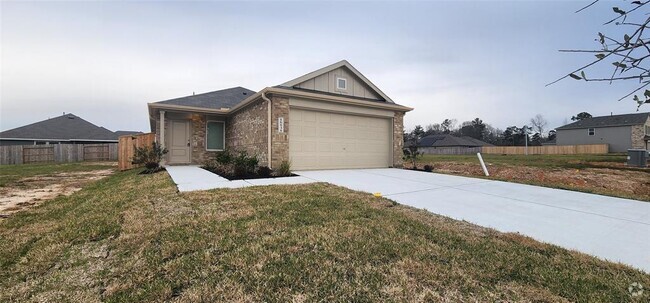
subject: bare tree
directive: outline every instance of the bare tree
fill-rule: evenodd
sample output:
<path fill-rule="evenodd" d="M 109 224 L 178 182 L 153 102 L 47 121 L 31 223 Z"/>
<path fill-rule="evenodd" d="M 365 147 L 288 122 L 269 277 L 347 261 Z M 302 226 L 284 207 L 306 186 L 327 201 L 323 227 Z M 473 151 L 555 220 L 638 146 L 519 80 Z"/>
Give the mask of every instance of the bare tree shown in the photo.
<path fill-rule="evenodd" d="M 646 59 L 650 57 L 650 38 L 647 31 L 650 27 L 650 18 L 646 6 L 650 1 L 621 1 L 624 8 L 612 7 L 613 12 L 616 16 L 603 24 L 623 27 L 626 33 L 622 36 L 607 35 L 599 32 L 596 40 L 599 45 L 598 49 L 583 50 L 570 49 L 559 52 L 584 53 L 595 55 L 595 60 L 572 71 L 566 75 L 546 85 L 547 86 L 567 78 L 592 82 L 607 82 L 612 83 L 616 81 L 631 80 L 640 82 L 637 88 L 620 98 L 619 101 L 631 96 L 634 101 L 638 104 L 637 109 L 645 103 L 650 103 L 650 90 L 645 89 L 650 83 L 650 65 Z M 611 75 L 595 76 L 587 75 L 587 70 L 596 65 L 601 65 L 609 62 L 614 66 Z M 596 4 L 600 0 L 595 0 L 588 5 L 575 12 L 580 12 Z M 641 98 L 635 94 L 645 88 Z"/>
<path fill-rule="evenodd" d="M 545 129 L 548 124 L 547 120 L 540 114 L 537 114 L 537 115 L 530 119 L 530 120 L 533 130 L 541 135 L 543 134 Z"/>

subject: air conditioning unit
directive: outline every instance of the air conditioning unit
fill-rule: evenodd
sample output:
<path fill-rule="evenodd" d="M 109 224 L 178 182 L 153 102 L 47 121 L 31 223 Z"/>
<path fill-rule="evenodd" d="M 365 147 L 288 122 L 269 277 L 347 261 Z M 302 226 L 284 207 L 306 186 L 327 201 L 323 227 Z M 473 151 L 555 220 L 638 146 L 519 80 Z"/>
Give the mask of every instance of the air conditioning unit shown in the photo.
<path fill-rule="evenodd" d="M 648 153 L 648 151 L 643 149 L 628 149 L 627 164 L 628 166 L 637 167 L 647 167 Z"/>

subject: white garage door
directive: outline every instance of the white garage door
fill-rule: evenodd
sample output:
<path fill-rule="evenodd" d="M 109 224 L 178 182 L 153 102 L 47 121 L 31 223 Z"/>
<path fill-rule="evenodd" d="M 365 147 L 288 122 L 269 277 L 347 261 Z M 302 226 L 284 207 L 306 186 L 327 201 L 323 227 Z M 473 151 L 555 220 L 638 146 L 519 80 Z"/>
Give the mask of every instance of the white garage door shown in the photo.
<path fill-rule="evenodd" d="M 387 167 L 391 166 L 391 147 L 392 121 L 388 118 L 381 118 L 305 110 L 291 108 L 289 116 L 289 150 L 292 170 L 311 169 L 372 168 Z"/>

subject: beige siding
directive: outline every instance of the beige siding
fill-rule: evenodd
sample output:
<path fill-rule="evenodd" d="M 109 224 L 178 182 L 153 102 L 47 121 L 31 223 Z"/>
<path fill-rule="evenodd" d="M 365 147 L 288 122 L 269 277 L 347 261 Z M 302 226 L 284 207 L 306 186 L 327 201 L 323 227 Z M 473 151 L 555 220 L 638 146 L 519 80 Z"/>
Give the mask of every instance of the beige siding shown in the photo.
<path fill-rule="evenodd" d="M 346 67 L 341 67 L 298 84 L 297 87 L 306 89 L 339 94 L 363 98 L 378 100 L 382 100 L 382 97 L 377 94 L 350 71 Z M 347 80 L 347 88 L 344 90 L 337 89 L 336 82 L 338 78 L 343 78 Z"/>

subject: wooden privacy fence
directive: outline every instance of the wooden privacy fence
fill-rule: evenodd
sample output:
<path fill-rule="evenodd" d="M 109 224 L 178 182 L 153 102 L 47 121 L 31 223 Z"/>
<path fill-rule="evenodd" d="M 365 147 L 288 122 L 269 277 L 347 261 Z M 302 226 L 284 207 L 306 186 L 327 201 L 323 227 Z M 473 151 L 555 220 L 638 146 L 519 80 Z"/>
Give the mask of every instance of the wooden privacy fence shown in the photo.
<path fill-rule="evenodd" d="M 115 161 L 118 159 L 117 155 L 118 143 L 107 143 L 105 144 L 63 144 L 41 145 L 18 145 L 0 146 L 0 165 L 37 163 L 48 162 L 67 162 L 90 161 Z"/>
<path fill-rule="evenodd" d="M 132 159 L 134 155 L 135 149 L 136 147 L 140 147 L 151 146 L 155 140 L 155 133 L 145 133 L 147 134 L 131 135 L 123 136 L 119 137 L 118 148 L 118 168 L 121 170 L 126 170 L 138 167 L 139 165 L 132 164 Z"/>
<path fill-rule="evenodd" d="M 533 155 L 548 155 L 571 154 L 605 154 L 609 152 L 609 148 L 608 144 L 591 144 L 587 145 L 558 145 L 536 146 L 528 146 L 528 154 Z M 522 146 L 484 146 L 482 149 L 482 153 L 487 154 L 497 154 L 518 155 L 522 155 L 526 154 L 526 147 Z"/>

